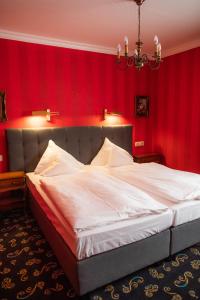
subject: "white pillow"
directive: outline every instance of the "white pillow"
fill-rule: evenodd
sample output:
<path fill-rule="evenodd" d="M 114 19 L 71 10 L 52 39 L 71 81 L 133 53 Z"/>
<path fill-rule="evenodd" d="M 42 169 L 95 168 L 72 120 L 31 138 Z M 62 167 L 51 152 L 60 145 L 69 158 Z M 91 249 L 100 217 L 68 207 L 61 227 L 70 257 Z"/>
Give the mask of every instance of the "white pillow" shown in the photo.
<path fill-rule="evenodd" d="M 121 166 L 134 163 L 133 162 L 133 159 L 131 155 L 125 150 L 113 143 L 107 138 L 106 137 L 104 143 L 98 153 L 93 160 L 92 159 L 91 165 L 96 166 L 103 166 L 114 167 Z"/>
<path fill-rule="evenodd" d="M 52 164 L 46 169 L 42 172 L 39 174 L 42 176 L 48 177 L 60 175 L 65 174 L 70 175 L 75 173 L 79 171 L 80 169 L 80 167 L 76 167 L 72 165 L 71 165 L 65 161 L 56 162 L 56 161 Z"/>
<path fill-rule="evenodd" d="M 101 148 L 97 154 L 94 158 L 91 163 L 91 165 L 96 166 L 103 166 L 108 164 L 108 160 L 110 155 L 111 149 L 111 144 L 112 144 L 109 140 L 108 138 L 105 138 L 104 142 Z"/>
<path fill-rule="evenodd" d="M 35 170 L 35 173 L 44 176 L 53 176 L 63 174 L 72 173 L 75 171 L 79 170 L 83 165 L 82 163 L 77 160 L 70 154 L 58 146 L 51 140 L 50 140 L 47 148 L 40 160 Z"/>
<path fill-rule="evenodd" d="M 37 174 L 39 174 L 46 169 L 55 161 L 56 157 L 56 153 L 54 152 L 53 145 L 53 141 L 51 140 L 50 139 L 48 145 L 39 162 L 34 171 Z"/>
<path fill-rule="evenodd" d="M 133 157 L 125 150 L 117 146 L 113 147 L 112 146 L 112 151 L 111 151 L 108 163 L 109 168 L 110 167 L 117 167 L 126 165 L 133 164 Z"/>

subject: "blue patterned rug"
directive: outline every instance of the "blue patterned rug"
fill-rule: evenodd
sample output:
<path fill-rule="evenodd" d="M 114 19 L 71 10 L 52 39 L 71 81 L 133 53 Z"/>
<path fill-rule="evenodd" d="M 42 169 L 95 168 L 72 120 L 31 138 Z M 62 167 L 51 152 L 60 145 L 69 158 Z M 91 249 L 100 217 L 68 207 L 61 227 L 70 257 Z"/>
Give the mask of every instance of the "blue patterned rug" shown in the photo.
<path fill-rule="evenodd" d="M 81 298 L 76 296 L 54 255 L 30 212 L 25 213 L 21 208 L 7 213 L 0 217 L 0 300 L 13 300 L 18 299 L 43 300 L 47 299 L 66 300 L 72 299 L 77 300 L 135 300 L 150 299 L 163 300 L 165 299 L 178 300 L 200 299 L 200 243 L 194 246 L 181 252 L 174 256 L 161 262 L 126 277 L 113 283 L 98 289 Z"/>

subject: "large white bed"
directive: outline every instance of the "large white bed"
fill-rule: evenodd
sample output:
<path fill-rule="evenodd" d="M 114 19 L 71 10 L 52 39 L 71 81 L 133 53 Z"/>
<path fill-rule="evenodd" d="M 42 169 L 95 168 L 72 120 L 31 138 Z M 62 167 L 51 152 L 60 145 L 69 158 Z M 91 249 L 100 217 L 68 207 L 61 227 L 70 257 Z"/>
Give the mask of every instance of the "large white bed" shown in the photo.
<path fill-rule="evenodd" d="M 145 181 L 144 170 L 140 169 L 138 164 L 132 162 L 132 156 L 115 145 L 111 147 L 106 137 L 131 153 L 132 149 L 132 126 L 120 126 L 118 127 L 71 127 L 44 129 L 8 129 L 7 134 L 10 165 L 10 170 L 24 170 L 28 172 L 27 183 L 30 194 L 30 206 L 34 215 L 56 255 L 59 261 L 78 294 L 83 294 L 96 288 L 147 266 L 199 241 L 200 220 L 199 205 L 199 189 L 195 189 L 191 180 L 191 190 L 186 180 L 181 191 L 179 181 L 175 182 L 172 191 L 164 185 L 151 186 L 147 175 Z M 61 172 L 79 172 L 82 167 L 82 163 L 87 164 L 92 162 L 88 168 L 95 172 L 95 168 L 101 168 L 101 176 L 99 182 L 98 196 L 102 195 L 99 202 L 94 187 L 84 186 L 85 181 L 79 177 L 83 192 L 76 192 L 76 185 L 73 186 L 74 194 L 68 194 L 70 188 L 69 181 L 59 181 L 54 185 L 54 179 Z M 46 169 L 37 171 L 38 163 L 47 146 L 50 139 L 54 140 L 61 148 L 71 153 L 79 162 L 69 155 L 58 162 L 55 158 L 52 166 L 47 159 L 44 163 Z M 115 187 L 113 203 L 108 195 L 114 193 L 109 190 L 109 183 L 103 184 L 105 178 L 109 178 L 110 185 Z M 83 194 L 85 201 L 81 209 L 79 201 Z M 153 172 L 159 176 L 159 166 L 155 166 Z M 95 200 L 98 205 L 96 211 L 92 210 Z M 81 219 L 76 220 L 74 213 L 76 210 Z M 86 197 L 86 189 L 90 192 L 92 196 Z M 64 206 L 62 205 L 70 199 L 70 205 Z M 104 140 L 103 151 L 98 152 Z M 176 199 L 177 191 L 183 196 Z M 71 164 L 65 164 L 65 158 L 68 162 L 75 161 Z M 67 194 L 62 196 L 63 189 Z M 86 173 L 85 178 L 91 178 Z M 108 194 L 104 194 L 104 187 Z M 73 205 L 79 209 L 72 209 Z M 87 219 L 87 210 L 89 218 Z"/>

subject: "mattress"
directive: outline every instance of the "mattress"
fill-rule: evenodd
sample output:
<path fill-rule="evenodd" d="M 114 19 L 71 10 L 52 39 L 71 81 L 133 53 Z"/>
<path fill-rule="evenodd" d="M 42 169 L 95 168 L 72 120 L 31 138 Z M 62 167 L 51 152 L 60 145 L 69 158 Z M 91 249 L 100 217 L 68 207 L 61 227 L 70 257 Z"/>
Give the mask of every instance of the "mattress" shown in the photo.
<path fill-rule="evenodd" d="M 155 234 L 165 230 L 172 226 L 173 216 L 172 211 L 168 210 L 160 214 L 155 215 L 151 215 L 119 222 L 79 232 L 75 234 L 71 227 L 69 225 L 62 217 L 56 209 L 52 202 L 41 187 L 40 184 L 40 176 L 33 173 L 28 173 L 27 175 L 34 187 L 41 196 L 37 200 L 47 216 L 71 250 L 75 257 L 79 260 L 107 251 L 141 240 Z"/>

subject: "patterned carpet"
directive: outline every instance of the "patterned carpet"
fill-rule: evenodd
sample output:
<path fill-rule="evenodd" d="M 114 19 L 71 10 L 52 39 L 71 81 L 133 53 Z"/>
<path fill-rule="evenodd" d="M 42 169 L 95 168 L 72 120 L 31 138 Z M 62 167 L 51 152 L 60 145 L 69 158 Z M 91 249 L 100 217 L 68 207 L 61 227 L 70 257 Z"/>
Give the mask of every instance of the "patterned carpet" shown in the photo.
<path fill-rule="evenodd" d="M 67 300 L 71 299 L 78 300 L 134 300 L 151 299 L 162 300 L 166 299 L 177 300 L 200 299 L 200 244 L 185 250 L 174 256 L 150 267 L 135 273 L 120 280 L 99 289 L 81 298 L 76 296 L 50 248 L 30 212 L 25 213 L 21 208 L 7 213 L 0 217 L 0 300 L 13 300 L 17 299 L 44 300 L 46 299 Z"/>

